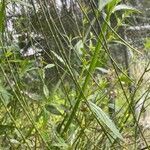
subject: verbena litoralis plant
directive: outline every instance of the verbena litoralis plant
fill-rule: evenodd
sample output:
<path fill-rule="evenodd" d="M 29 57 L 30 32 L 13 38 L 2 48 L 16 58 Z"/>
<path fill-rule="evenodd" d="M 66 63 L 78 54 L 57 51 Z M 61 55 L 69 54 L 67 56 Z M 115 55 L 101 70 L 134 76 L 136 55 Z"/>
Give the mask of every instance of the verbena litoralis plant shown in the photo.
<path fill-rule="evenodd" d="M 124 128 L 133 117 L 135 121 L 134 111 L 130 102 L 129 94 L 127 91 L 127 82 L 132 82 L 132 80 L 120 66 L 111 55 L 111 48 L 113 42 L 124 44 L 133 51 L 138 51 L 120 37 L 118 29 L 123 26 L 125 18 L 137 10 L 131 7 L 121 4 L 120 0 L 96 1 L 88 1 L 83 2 L 79 1 L 56 1 L 40 0 L 38 1 L 32 0 L 27 2 L 21 1 L 1 1 L 1 17 L 2 23 L 6 22 L 10 19 L 4 14 L 10 8 L 9 5 L 13 6 L 14 15 L 17 10 L 20 12 L 13 16 L 13 29 L 15 33 L 8 30 L 1 25 L 2 40 L 1 45 L 3 52 L 1 56 L 1 73 L 3 77 L 1 79 L 1 103 L 2 109 L 1 124 L 5 132 L 1 133 L 6 137 L 1 139 L 5 145 L 9 142 L 9 147 L 19 149 L 27 147 L 30 149 L 39 147 L 41 149 L 105 149 L 118 146 L 126 146 L 122 138 L 125 132 Z M 114 99 L 109 104 L 110 112 L 108 112 L 108 102 L 112 98 Z M 15 44 L 15 37 L 18 37 Z M 109 117 L 109 113 L 114 115 Z"/>

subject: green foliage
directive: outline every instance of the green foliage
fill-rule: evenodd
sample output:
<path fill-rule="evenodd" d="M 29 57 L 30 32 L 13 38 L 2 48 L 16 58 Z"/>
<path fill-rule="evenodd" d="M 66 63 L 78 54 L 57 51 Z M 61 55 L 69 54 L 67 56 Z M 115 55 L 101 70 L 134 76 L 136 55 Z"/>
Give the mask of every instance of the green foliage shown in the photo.
<path fill-rule="evenodd" d="M 121 134 L 120 134 L 118 129 L 117 129 L 115 125 L 112 121 L 113 120 L 109 119 L 109 117 L 102 111 L 100 107 L 97 106 L 93 103 L 89 101 L 88 103 L 89 103 L 91 109 L 94 114 L 95 116 L 96 114 L 96 118 L 99 122 L 100 124 L 101 122 L 104 123 L 116 136 L 122 140 L 123 140 L 123 138 Z"/>
<path fill-rule="evenodd" d="M 150 48 L 150 39 L 148 39 L 150 38 L 146 39 L 145 45 L 145 49 L 148 51 Z"/>
<path fill-rule="evenodd" d="M 5 10 L 6 4 L 5 0 L 2 0 L 0 3 L 0 33 L 1 35 L 4 30 L 4 26 L 5 27 L 4 25 L 5 21 Z"/>
<path fill-rule="evenodd" d="M 35 1 L 27 2 L 19 0 L 11 1 L 1 1 L 0 6 L 0 34 L 2 35 L 0 41 L 0 108 L 0 149 L 50 149 L 54 150 L 95 149 L 124 149 L 124 147 L 131 149 L 137 146 L 137 130 L 146 147 L 148 144 L 139 125 L 139 120 L 136 118 L 135 105 L 138 102 L 141 85 L 145 75 L 141 73 L 141 78 L 136 82 L 132 78 L 129 73 L 130 68 L 123 67 L 125 66 L 117 61 L 118 54 L 111 55 L 115 42 L 119 45 L 127 47 L 134 51 L 133 55 L 136 55 L 137 49 L 132 46 L 120 36 L 120 29 L 126 24 L 126 17 L 128 17 L 133 13 L 139 13 L 138 10 L 128 5 L 122 4 L 120 0 L 98 0 L 98 6 L 92 1 L 75 3 L 69 7 L 65 5 L 61 9 L 52 1 Z M 16 15 L 12 22 L 14 31 L 9 31 L 9 25 L 5 24 L 10 18 L 5 14 L 9 9 L 11 4 L 16 4 L 13 8 L 20 6 L 20 14 L 14 14 Z M 124 57 L 124 53 L 118 48 L 123 61 L 128 61 Z M 149 39 L 146 39 L 145 48 L 149 50 Z M 130 86 L 135 83 L 135 91 L 130 92 Z M 128 140 L 128 136 L 131 136 L 130 140 L 136 142 L 130 146 Z M 34 51 L 34 54 L 29 54 L 30 49 Z M 145 74 L 150 70 L 146 69 Z M 117 46 L 113 49 L 117 50 Z"/>

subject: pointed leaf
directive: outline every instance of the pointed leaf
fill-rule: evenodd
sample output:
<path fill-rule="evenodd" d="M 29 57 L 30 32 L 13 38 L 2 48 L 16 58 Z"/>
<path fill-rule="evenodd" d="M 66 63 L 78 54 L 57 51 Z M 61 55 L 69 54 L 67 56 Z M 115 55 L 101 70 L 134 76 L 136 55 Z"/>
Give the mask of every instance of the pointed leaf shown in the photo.
<path fill-rule="evenodd" d="M 49 69 L 55 66 L 54 64 L 49 64 L 45 66 L 44 69 Z"/>
<path fill-rule="evenodd" d="M 102 109 L 90 101 L 88 101 L 90 108 L 93 113 L 99 121 L 100 122 L 106 125 L 114 134 L 116 136 L 122 140 L 123 140 L 123 138 L 119 131 L 116 127 L 112 120 L 102 111 Z"/>
<path fill-rule="evenodd" d="M 46 98 L 50 97 L 49 96 L 49 90 L 47 86 L 45 84 L 43 87 L 43 91 Z"/>
<path fill-rule="evenodd" d="M 140 13 L 140 11 L 135 8 L 134 7 L 123 4 L 119 4 L 121 5 L 117 5 L 114 9 L 113 12 L 121 10 L 126 10 L 135 12 Z"/>
<path fill-rule="evenodd" d="M 5 16 L 5 6 L 6 8 L 5 0 L 4 0 L 0 2 L 0 32 L 3 32 L 4 28 Z"/>
<path fill-rule="evenodd" d="M 62 115 L 60 111 L 53 105 L 45 105 L 46 110 L 55 115 Z"/>
<path fill-rule="evenodd" d="M 109 71 L 107 69 L 99 67 L 96 68 L 96 69 L 103 73 L 106 73 L 106 75 Z"/>
<path fill-rule="evenodd" d="M 56 53 L 53 51 L 51 51 L 56 58 L 61 62 L 64 64 L 65 64 L 64 60 Z"/>
<path fill-rule="evenodd" d="M 99 0 L 99 6 L 98 7 L 100 11 L 109 3 L 113 0 Z"/>

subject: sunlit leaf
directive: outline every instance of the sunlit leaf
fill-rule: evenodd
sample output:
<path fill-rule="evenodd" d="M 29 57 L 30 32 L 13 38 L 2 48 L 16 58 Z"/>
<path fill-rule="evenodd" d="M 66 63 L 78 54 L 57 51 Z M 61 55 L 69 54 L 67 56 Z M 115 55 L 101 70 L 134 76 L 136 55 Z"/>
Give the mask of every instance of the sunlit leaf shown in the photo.
<path fill-rule="evenodd" d="M 96 68 L 96 69 L 103 73 L 106 73 L 106 75 L 109 71 L 107 69 L 99 67 Z"/>
<path fill-rule="evenodd" d="M 79 40 L 75 46 L 75 49 L 77 53 L 79 56 L 82 55 L 82 50 L 80 49 L 83 49 L 83 45 L 84 47 L 82 40 L 80 40 L 80 42 Z"/>
<path fill-rule="evenodd" d="M 43 97 L 42 96 L 37 94 L 38 93 L 33 93 L 25 91 L 24 94 L 30 98 L 31 99 L 37 101 L 42 100 Z"/>
<path fill-rule="evenodd" d="M 123 138 L 119 131 L 116 127 L 112 120 L 102 111 L 102 109 L 90 101 L 88 101 L 89 105 L 91 110 L 98 120 L 100 122 L 106 125 L 114 134 L 115 135 L 122 140 L 123 140 Z"/>
<path fill-rule="evenodd" d="M 144 46 L 145 46 L 146 49 L 150 49 L 150 38 L 147 38 Z"/>
<path fill-rule="evenodd" d="M 98 7 L 100 11 L 109 3 L 114 0 L 99 0 L 99 6 Z"/>
<path fill-rule="evenodd" d="M 49 69 L 55 66 L 54 64 L 49 64 L 44 67 L 45 69 Z"/>
<path fill-rule="evenodd" d="M 113 10 L 113 12 L 123 10 L 131 11 L 139 13 L 141 12 L 137 9 L 131 6 L 125 5 L 126 4 L 122 4 L 115 6 L 115 8 Z"/>
<path fill-rule="evenodd" d="M 18 140 L 14 139 L 10 139 L 10 141 L 11 143 L 17 145 L 15 144 L 19 145 L 20 143 Z"/>
<path fill-rule="evenodd" d="M 53 51 L 51 51 L 58 60 L 64 64 L 65 64 L 64 60 L 57 54 Z"/>
<path fill-rule="evenodd" d="M 128 77 L 124 75 L 120 75 L 120 77 L 119 75 L 120 81 L 125 82 L 127 85 L 127 83 L 131 83 L 131 81 Z"/>
<path fill-rule="evenodd" d="M 45 84 L 43 87 L 43 91 L 46 98 L 50 97 L 49 96 L 49 90 L 47 86 Z"/>

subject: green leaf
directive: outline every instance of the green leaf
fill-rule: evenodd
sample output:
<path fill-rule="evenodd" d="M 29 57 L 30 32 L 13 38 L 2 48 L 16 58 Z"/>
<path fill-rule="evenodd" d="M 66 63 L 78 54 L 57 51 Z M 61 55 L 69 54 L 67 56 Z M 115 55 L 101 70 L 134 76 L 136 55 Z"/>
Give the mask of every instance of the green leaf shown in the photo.
<path fill-rule="evenodd" d="M 89 105 L 91 110 L 98 120 L 100 122 L 106 125 L 114 134 L 116 136 L 122 140 L 123 140 L 123 138 L 119 131 L 116 127 L 112 120 L 102 111 L 102 109 L 90 101 L 88 101 Z"/>
<path fill-rule="evenodd" d="M 55 115 L 62 115 L 60 111 L 53 105 L 45 105 L 46 110 Z"/>
<path fill-rule="evenodd" d="M 14 53 L 10 52 L 6 52 L 5 55 L 5 57 L 9 57 Z"/>
<path fill-rule="evenodd" d="M 57 54 L 53 51 L 51 51 L 56 58 L 62 63 L 65 65 L 65 63 L 63 59 Z"/>
<path fill-rule="evenodd" d="M 43 97 L 42 96 L 37 94 L 38 93 L 32 93 L 25 91 L 24 94 L 28 97 L 33 100 L 38 101 L 42 100 Z"/>
<path fill-rule="evenodd" d="M 123 4 L 119 4 L 121 5 L 117 5 L 113 10 L 113 13 L 116 11 L 124 10 L 131 11 L 139 13 L 141 12 L 135 8 L 134 7 Z"/>
<path fill-rule="evenodd" d="M 82 50 L 80 49 L 83 49 L 84 45 L 83 46 L 83 41 L 81 40 L 79 40 L 74 47 L 78 55 L 81 56 L 82 54 Z"/>
<path fill-rule="evenodd" d="M 5 25 L 4 27 L 5 17 L 5 9 L 6 5 L 5 4 L 5 0 L 2 0 L 0 4 L 0 32 L 2 33 L 4 29 Z"/>
<path fill-rule="evenodd" d="M 44 94 L 47 99 L 49 98 L 49 91 L 48 87 L 44 84 L 43 89 Z"/>
<path fill-rule="evenodd" d="M 150 49 L 150 38 L 147 38 L 145 44 L 144 45 L 146 49 Z"/>
<path fill-rule="evenodd" d="M 98 70 L 103 73 L 107 74 L 109 71 L 107 69 L 99 67 L 96 67 L 96 70 Z"/>
<path fill-rule="evenodd" d="M 12 96 L 6 89 L 6 88 L 1 85 L 0 86 L 0 94 L 3 98 L 4 99 L 6 104 L 8 103 L 11 96 Z"/>
<path fill-rule="evenodd" d="M 131 80 L 126 76 L 122 74 L 122 75 L 119 76 L 120 80 L 121 81 L 127 83 L 125 84 L 130 83 L 131 83 Z"/>
<path fill-rule="evenodd" d="M 18 140 L 14 139 L 10 139 L 10 141 L 12 144 L 19 145 L 20 143 Z"/>
<path fill-rule="evenodd" d="M 98 7 L 100 12 L 107 4 L 108 4 L 112 1 L 114 0 L 99 0 L 99 6 Z"/>
<path fill-rule="evenodd" d="M 49 64 L 45 66 L 44 69 L 49 69 L 55 66 L 54 64 Z"/>

